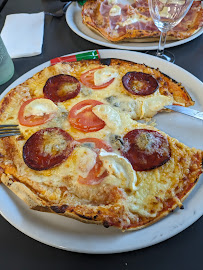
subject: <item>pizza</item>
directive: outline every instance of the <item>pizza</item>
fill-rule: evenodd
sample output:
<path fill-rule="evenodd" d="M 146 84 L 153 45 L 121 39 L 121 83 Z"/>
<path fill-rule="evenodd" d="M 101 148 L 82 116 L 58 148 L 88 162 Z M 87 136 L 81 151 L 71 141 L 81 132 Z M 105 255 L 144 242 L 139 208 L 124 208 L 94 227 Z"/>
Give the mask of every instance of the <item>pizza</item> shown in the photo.
<path fill-rule="evenodd" d="M 85 60 L 71 63 L 63 62 L 46 68 L 12 90 L 5 96 L 0 105 L 0 124 L 18 124 L 21 134 L 0 139 L 0 167 L 1 181 L 5 185 L 27 204 L 31 209 L 58 214 L 88 223 L 101 224 L 106 227 L 113 226 L 124 231 L 141 229 L 159 220 L 177 207 L 183 208 L 182 202 L 189 194 L 195 186 L 202 170 L 203 151 L 189 147 L 154 127 L 138 120 L 150 117 L 163 110 L 166 104 L 178 104 L 184 106 L 189 106 L 194 104 L 184 87 L 163 74 L 158 70 L 143 65 L 128 61 L 116 59 L 100 59 L 98 60 Z"/>
<path fill-rule="evenodd" d="M 116 0 L 88 0 L 84 5 L 82 9 L 82 20 L 85 25 L 106 39 L 112 42 L 130 41 L 133 42 L 149 42 L 158 40 L 160 36 L 160 32 L 151 18 L 148 6 L 148 0 L 137 0 L 132 4 L 126 5 Z M 181 40 L 189 37 L 201 29 L 203 22 L 203 9 L 201 5 L 201 1 L 194 1 L 190 9 L 181 22 L 170 31 L 167 32 L 167 40 Z M 165 0 L 160 0 L 160 5 L 164 2 L 165 4 Z M 166 10 L 163 9 L 164 15 L 165 17 Z M 169 1 L 173 5 L 173 0 Z M 185 4 L 183 0 L 181 4 Z"/>

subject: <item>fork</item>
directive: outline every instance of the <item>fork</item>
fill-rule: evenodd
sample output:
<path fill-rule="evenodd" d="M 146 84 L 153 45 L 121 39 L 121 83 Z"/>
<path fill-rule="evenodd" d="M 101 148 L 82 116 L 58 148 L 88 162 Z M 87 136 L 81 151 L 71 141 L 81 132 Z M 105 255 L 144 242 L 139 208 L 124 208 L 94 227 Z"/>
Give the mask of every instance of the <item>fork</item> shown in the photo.
<path fill-rule="evenodd" d="M 21 135 L 20 130 L 18 127 L 18 125 L 14 125 L 10 124 L 12 125 L 0 125 L 0 138 L 5 137 L 12 136 Z"/>
<path fill-rule="evenodd" d="M 60 9 L 55 12 L 45 12 L 46 15 L 51 15 L 51 16 L 59 18 L 63 16 L 65 13 L 68 7 L 73 1 L 69 1 L 65 4 L 64 5 L 61 9 Z"/>

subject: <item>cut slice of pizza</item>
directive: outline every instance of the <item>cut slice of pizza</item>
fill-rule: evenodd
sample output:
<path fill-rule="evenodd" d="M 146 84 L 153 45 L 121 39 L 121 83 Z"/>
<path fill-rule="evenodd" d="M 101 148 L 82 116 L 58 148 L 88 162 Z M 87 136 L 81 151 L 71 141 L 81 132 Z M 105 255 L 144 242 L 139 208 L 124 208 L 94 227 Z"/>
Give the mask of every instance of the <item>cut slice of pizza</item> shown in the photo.
<path fill-rule="evenodd" d="M 37 108 L 32 108 L 40 102 L 42 102 L 41 106 L 45 106 L 44 100 L 36 100 L 30 103 L 31 98 L 45 98 L 50 100 L 61 107 L 68 106 L 72 106 L 81 101 L 92 99 L 109 105 L 127 113 L 135 120 L 143 119 L 152 117 L 160 111 L 165 110 L 165 106 L 173 104 L 175 105 L 188 106 L 194 105 L 194 102 L 182 84 L 175 81 L 157 69 L 151 68 L 143 64 L 138 64 L 129 61 L 116 59 L 100 59 L 98 60 L 85 60 L 77 62 L 65 63 L 60 63 L 46 68 L 32 77 L 9 93 L 2 102 L 1 109 L 2 113 L 5 107 L 13 115 L 9 120 L 5 120 L 11 123 L 18 122 L 17 115 L 13 114 L 14 108 L 21 106 L 25 101 L 29 102 L 23 105 L 19 114 L 23 116 L 25 108 L 25 115 L 19 119 L 22 126 L 24 122 L 23 117 L 30 121 L 32 110 L 34 115 Z M 46 103 L 46 108 L 51 111 L 54 110 L 54 106 Z"/>
<path fill-rule="evenodd" d="M 132 120 L 128 114 L 100 101 L 90 99 L 77 102 L 73 104 L 63 103 L 55 103 L 49 99 L 43 98 L 30 99 L 29 92 L 25 84 L 18 87 L 15 92 L 7 96 L 7 101 L 1 108 L 1 122 L 12 118 L 19 122 L 22 135 L 4 138 L 0 139 L 0 157 L 1 181 L 20 198 L 28 204 L 31 209 L 59 214 L 88 223 L 102 224 L 106 227 L 114 226 L 124 231 L 140 229 L 153 223 L 165 216 L 178 206 L 182 208 L 182 202 L 189 194 L 194 187 L 202 171 L 203 151 L 188 147 L 155 128 Z M 77 88 L 78 82 L 74 80 L 75 87 L 71 78 L 71 91 Z M 28 122 L 22 122 L 23 118 Z"/>
<path fill-rule="evenodd" d="M 82 9 L 82 19 L 84 24 L 94 31 L 95 31 L 106 39 L 113 42 L 127 41 L 136 42 L 149 42 L 159 40 L 160 33 L 153 21 L 150 15 L 147 0 L 137 0 L 131 5 L 126 5 L 122 4 L 122 1 L 112 0 L 88 0 L 84 5 Z M 203 26 L 203 10 L 201 6 L 201 1 L 194 1 L 192 6 L 182 21 L 175 27 L 167 33 L 167 40 L 181 40 L 189 37 L 198 31 Z M 160 5 L 162 1 L 160 0 Z"/>

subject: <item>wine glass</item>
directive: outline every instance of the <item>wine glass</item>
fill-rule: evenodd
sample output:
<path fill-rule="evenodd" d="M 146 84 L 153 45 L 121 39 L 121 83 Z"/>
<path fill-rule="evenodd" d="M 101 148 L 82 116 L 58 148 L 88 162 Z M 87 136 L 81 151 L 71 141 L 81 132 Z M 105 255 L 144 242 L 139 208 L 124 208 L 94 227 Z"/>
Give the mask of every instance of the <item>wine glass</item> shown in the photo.
<path fill-rule="evenodd" d="M 173 63 L 175 60 L 175 58 L 173 54 L 167 51 L 164 51 L 165 44 L 166 42 L 167 32 L 180 23 L 180 22 L 184 17 L 187 13 L 191 6 L 193 2 L 193 0 L 148 0 L 150 14 L 155 24 L 161 33 L 157 52 L 155 54 L 156 56 L 171 62 Z"/>

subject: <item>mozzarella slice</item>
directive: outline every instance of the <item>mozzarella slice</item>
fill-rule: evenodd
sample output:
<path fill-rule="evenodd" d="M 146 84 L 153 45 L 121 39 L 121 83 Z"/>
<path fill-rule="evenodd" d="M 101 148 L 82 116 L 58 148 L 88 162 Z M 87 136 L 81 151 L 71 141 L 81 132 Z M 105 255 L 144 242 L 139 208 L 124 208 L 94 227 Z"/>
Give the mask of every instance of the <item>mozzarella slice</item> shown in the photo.
<path fill-rule="evenodd" d="M 183 5 L 187 2 L 184 0 L 180 1 L 182 0 L 158 0 L 164 4 L 166 4 L 167 1 L 167 4 L 174 4 Z"/>
<path fill-rule="evenodd" d="M 143 22 L 145 23 L 151 20 L 151 19 L 146 17 L 145 15 L 145 17 L 141 17 L 141 15 L 139 15 L 135 13 L 135 14 L 132 15 L 127 18 L 124 22 L 120 22 L 119 25 L 124 27 L 125 26 L 138 22 Z"/>
<path fill-rule="evenodd" d="M 108 0 L 108 4 L 117 4 L 117 0 Z"/>
<path fill-rule="evenodd" d="M 94 84 L 97 86 L 104 84 L 108 82 L 112 79 L 117 77 L 118 75 L 118 74 L 114 69 L 109 67 L 104 67 L 106 68 L 99 69 L 95 72 L 94 73 Z"/>
<path fill-rule="evenodd" d="M 129 161 L 125 158 L 121 156 L 111 152 L 107 152 L 102 149 L 99 155 L 100 159 L 103 163 L 103 165 L 107 170 L 110 175 L 109 179 L 112 185 L 112 178 L 115 185 L 116 184 L 121 187 L 131 192 L 137 190 L 136 184 L 137 182 L 137 178 L 136 173 L 133 169 L 132 166 Z M 110 176 L 114 176 L 114 180 L 112 177 Z M 107 183 L 108 181 L 108 176 L 107 178 Z"/>
<path fill-rule="evenodd" d="M 75 166 L 76 170 L 77 173 L 84 178 L 86 178 L 88 175 L 91 169 L 95 166 L 96 162 L 96 160 L 97 154 L 93 151 L 90 149 L 86 147 L 81 147 L 83 146 L 79 147 L 74 150 L 74 154 L 76 162 Z"/>
<path fill-rule="evenodd" d="M 141 114 L 140 118 L 153 117 L 156 113 L 164 108 L 164 106 L 173 104 L 173 97 L 171 96 L 160 95 L 159 91 L 156 91 L 154 95 L 152 95 L 145 100 L 143 100 L 141 112 Z"/>
<path fill-rule="evenodd" d="M 110 106 L 108 105 L 103 104 L 101 105 L 94 106 L 92 110 L 94 114 L 96 114 L 99 118 L 103 120 L 110 129 L 115 132 L 121 127 L 121 121 L 120 114 Z"/>
<path fill-rule="evenodd" d="M 58 107 L 54 104 L 54 102 L 48 99 L 47 99 L 39 98 L 41 99 L 36 99 L 30 102 L 25 108 L 24 113 L 24 117 L 28 117 L 32 115 L 38 116 L 42 116 L 46 114 L 56 113 L 58 111 Z"/>
<path fill-rule="evenodd" d="M 110 9 L 109 14 L 111 16 L 117 16 L 121 15 L 121 7 L 117 5 L 112 5 L 114 6 Z"/>

